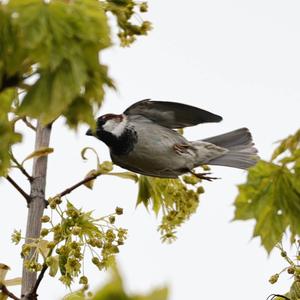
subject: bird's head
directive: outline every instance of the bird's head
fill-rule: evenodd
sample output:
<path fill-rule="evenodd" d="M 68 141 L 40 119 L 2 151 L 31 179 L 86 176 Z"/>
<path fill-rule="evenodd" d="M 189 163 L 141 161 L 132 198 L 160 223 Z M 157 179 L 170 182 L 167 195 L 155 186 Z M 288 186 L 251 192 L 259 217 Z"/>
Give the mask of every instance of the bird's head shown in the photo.
<path fill-rule="evenodd" d="M 126 128 L 127 122 L 127 117 L 123 114 L 118 115 L 116 114 L 106 114 L 104 115 L 99 117 L 96 121 L 96 128 L 94 132 L 91 128 L 86 133 L 86 135 L 94 136 L 99 139 L 104 141 L 104 140 L 107 135 L 112 136 L 116 138 L 120 137 L 124 132 Z"/>

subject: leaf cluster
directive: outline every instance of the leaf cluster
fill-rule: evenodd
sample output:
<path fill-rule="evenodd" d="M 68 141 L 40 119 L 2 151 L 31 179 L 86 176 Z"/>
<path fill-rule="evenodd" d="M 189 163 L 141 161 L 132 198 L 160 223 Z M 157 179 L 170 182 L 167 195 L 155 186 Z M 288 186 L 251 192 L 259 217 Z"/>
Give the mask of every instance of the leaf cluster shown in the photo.
<path fill-rule="evenodd" d="M 196 212 L 199 202 L 199 195 L 204 192 L 203 186 L 199 186 L 201 180 L 193 175 L 177 179 L 166 179 L 143 176 L 139 176 L 139 190 L 138 194 L 137 205 L 143 203 L 147 209 L 151 202 L 153 211 L 157 214 L 161 211 L 162 213 L 162 219 L 158 229 L 162 237 L 162 241 L 168 241 L 170 242 L 176 239 L 176 229 L 189 219 L 192 214 Z"/>
<path fill-rule="evenodd" d="M 68 124 L 75 126 L 80 120 L 92 124 L 93 117 L 92 112 L 93 105 L 100 105 L 103 99 L 105 85 L 111 85 L 111 81 L 108 77 L 106 67 L 99 60 L 99 52 L 110 45 L 109 30 L 105 13 L 98 1 L 89 0 L 83 1 L 65 1 L 53 0 L 48 3 L 40 0 L 13 0 L 0 6 L 0 11 L 2 15 L 0 26 L 1 35 L 0 66 L 0 90 L 4 88 L 7 78 L 15 77 L 19 78 L 17 86 L 24 88 L 26 92 L 17 112 L 18 114 L 40 119 L 44 124 L 48 124 L 62 114 L 66 117 Z"/>
<path fill-rule="evenodd" d="M 62 201 L 59 197 L 49 198 L 49 206 L 59 217 L 60 221 L 55 223 L 53 216 L 44 215 L 41 220 L 44 225 L 38 239 L 33 239 L 25 242 L 22 247 L 22 255 L 24 258 L 24 264 L 27 269 L 33 272 L 37 272 L 41 271 L 43 267 L 48 268 L 50 276 L 55 276 L 59 272 L 61 282 L 68 286 L 78 277 L 82 275 L 79 279 L 79 283 L 83 284 L 83 291 L 88 288 L 88 279 L 84 274 L 84 269 L 83 269 L 86 251 L 90 252 L 92 257 L 91 262 L 100 270 L 108 268 L 114 260 L 115 254 L 119 252 L 119 247 L 124 244 L 128 230 L 114 226 L 117 217 L 123 213 L 122 208 L 116 208 L 115 212 L 109 215 L 98 218 L 93 217 L 91 212 L 85 212 L 81 209 L 77 208 L 68 201 L 64 209 L 61 207 Z M 20 242 L 22 238 L 20 232 L 15 231 L 12 236 L 12 241 L 16 244 Z"/>
<path fill-rule="evenodd" d="M 135 41 L 137 36 L 143 35 L 147 35 L 150 30 L 151 30 L 152 26 L 150 22 L 141 20 L 139 23 L 134 21 L 134 16 L 139 17 L 138 13 L 144 13 L 148 11 L 148 7 L 147 2 L 137 2 L 130 0 L 108 0 L 102 2 L 105 10 L 113 14 L 116 18 L 119 29 L 118 36 L 121 42 L 121 46 L 126 47 L 131 45 Z"/>
<path fill-rule="evenodd" d="M 300 235 L 300 221 L 299 217 L 300 213 L 300 129 L 295 134 L 290 136 L 283 140 L 275 150 L 270 161 L 261 161 L 255 166 L 249 170 L 246 184 L 239 185 L 239 194 L 235 201 L 235 220 L 242 220 L 255 219 L 256 222 L 253 234 L 254 237 L 259 236 L 265 249 L 269 252 L 274 248 L 277 243 L 281 241 L 283 234 L 289 229 L 293 239 L 295 235 Z"/>
<path fill-rule="evenodd" d="M 1 137 L 0 158 L 0 176 L 5 175 L 9 164 L 9 158 L 7 154 L 13 144 L 21 140 L 21 135 L 14 132 L 13 125 L 7 119 L 8 113 L 13 113 L 17 118 L 28 117 L 40 120 L 43 125 L 49 124 L 60 116 L 64 116 L 68 125 L 74 128 L 82 121 L 94 127 L 94 112 L 101 106 L 104 96 L 106 87 L 114 88 L 113 80 L 108 76 L 108 67 L 101 62 L 100 52 L 111 45 L 110 30 L 107 14 L 111 13 L 116 17 L 119 30 L 119 35 L 123 45 L 129 45 L 135 40 L 136 36 L 146 34 L 150 28 L 150 23 L 146 21 L 135 25 L 132 19 L 138 7 L 141 13 L 147 11 L 147 4 L 130 1 L 114 1 L 76 0 L 72 1 L 58 0 L 45 1 L 41 0 L 11 0 L 0 4 L 0 133 Z M 17 107 L 11 105 L 14 99 Z"/>
<path fill-rule="evenodd" d="M 298 300 L 300 297 L 300 268 L 299 264 L 300 260 L 300 240 L 294 240 L 292 244 L 293 251 L 295 248 L 295 255 L 293 255 L 293 258 L 289 257 L 287 253 L 284 249 L 282 243 L 277 244 L 276 246 L 280 251 L 281 257 L 286 261 L 287 265 L 284 269 L 270 277 L 269 281 L 271 284 L 275 284 L 278 281 L 282 274 L 287 273 L 291 278 L 293 282 L 292 283 L 289 292 L 283 295 L 285 296 L 280 295 L 276 295 L 271 299 L 278 299 L 276 300 L 283 299 Z"/>
<path fill-rule="evenodd" d="M 7 112 L 9 111 L 15 96 L 15 89 L 8 89 L 0 94 L 0 135 L 1 139 L 0 144 L 0 176 L 5 176 L 7 172 L 8 167 L 10 166 L 10 158 L 8 149 L 10 149 L 12 145 L 16 143 L 21 141 L 21 135 L 15 132 L 14 127 L 14 122 L 9 120 Z"/>

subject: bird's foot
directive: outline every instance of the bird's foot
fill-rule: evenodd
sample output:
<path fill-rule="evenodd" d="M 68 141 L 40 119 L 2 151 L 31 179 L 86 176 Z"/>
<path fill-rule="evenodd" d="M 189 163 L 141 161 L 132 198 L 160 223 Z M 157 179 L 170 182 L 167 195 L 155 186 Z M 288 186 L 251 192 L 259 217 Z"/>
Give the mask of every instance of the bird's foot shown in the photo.
<path fill-rule="evenodd" d="M 212 174 L 210 172 L 202 173 L 196 173 L 192 171 L 189 172 L 198 178 L 202 180 L 212 181 L 217 179 L 221 179 L 220 178 L 208 176 L 208 175 Z"/>

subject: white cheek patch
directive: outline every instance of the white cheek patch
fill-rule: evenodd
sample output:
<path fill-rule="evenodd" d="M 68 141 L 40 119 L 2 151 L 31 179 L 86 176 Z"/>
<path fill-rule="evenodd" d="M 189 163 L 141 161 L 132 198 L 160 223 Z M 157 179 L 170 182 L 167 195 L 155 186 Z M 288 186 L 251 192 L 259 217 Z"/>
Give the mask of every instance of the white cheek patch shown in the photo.
<path fill-rule="evenodd" d="M 107 120 L 105 124 L 103 125 L 103 129 L 106 131 L 111 133 L 117 137 L 121 136 L 125 129 L 127 122 L 127 120 L 125 116 L 123 116 L 123 118 L 121 122 L 119 122 L 119 119 L 111 119 Z"/>
<path fill-rule="evenodd" d="M 108 132 L 112 132 L 118 124 L 115 119 L 110 119 L 108 120 L 107 120 L 103 126 L 102 126 L 104 130 Z"/>

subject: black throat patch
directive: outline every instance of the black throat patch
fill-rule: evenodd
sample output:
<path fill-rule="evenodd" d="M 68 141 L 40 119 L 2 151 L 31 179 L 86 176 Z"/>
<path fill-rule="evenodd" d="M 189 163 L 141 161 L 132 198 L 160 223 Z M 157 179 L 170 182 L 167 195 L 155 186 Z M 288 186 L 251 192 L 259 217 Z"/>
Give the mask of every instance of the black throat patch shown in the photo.
<path fill-rule="evenodd" d="M 122 134 L 118 137 L 117 137 L 109 132 L 104 131 L 102 130 L 97 132 L 96 136 L 108 146 L 113 154 L 116 155 L 125 155 L 131 152 L 133 149 L 138 140 L 136 131 L 134 129 L 126 128 Z"/>

